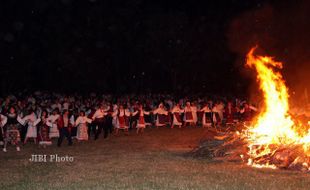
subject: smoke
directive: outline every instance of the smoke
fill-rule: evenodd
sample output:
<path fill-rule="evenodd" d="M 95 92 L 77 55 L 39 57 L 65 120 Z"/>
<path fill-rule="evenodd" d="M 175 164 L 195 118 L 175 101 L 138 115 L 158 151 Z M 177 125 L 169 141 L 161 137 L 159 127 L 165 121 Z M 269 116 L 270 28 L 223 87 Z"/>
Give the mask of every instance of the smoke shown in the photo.
<path fill-rule="evenodd" d="M 305 0 L 301 1 L 296 1 L 290 0 L 292 1 L 271 2 L 264 4 L 262 7 L 250 10 L 238 16 L 231 21 L 227 35 L 229 40 L 229 46 L 232 51 L 238 54 L 238 59 L 236 65 L 245 76 L 245 78 L 250 77 L 254 78 L 253 82 L 255 82 L 253 73 L 244 67 L 245 60 L 245 56 L 251 47 L 258 45 L 259 47 L 257 53 L 267 54 L 273 56 L 277 61 L 281 61 L 284 65 L 283 74 L 289 88 L 291 97 L 305 97 L 305 89 L 308 89 L 308 95 L 310 92 L 310 76 L 310 23 L 308 19 L 310 15 L 310 1 Z M 250 89 L 251 93 L 253 89 L 257 89 L 257 87 L 253 84 Z"/>

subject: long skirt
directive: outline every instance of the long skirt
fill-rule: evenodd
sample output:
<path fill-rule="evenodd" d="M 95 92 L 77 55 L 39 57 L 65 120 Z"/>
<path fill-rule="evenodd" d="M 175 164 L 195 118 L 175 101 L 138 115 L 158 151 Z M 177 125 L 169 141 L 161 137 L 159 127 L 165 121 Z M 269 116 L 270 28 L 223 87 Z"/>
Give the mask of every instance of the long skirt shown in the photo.
<path fill-rule="evenodd" d="M 137 124 L 137 128 L 145 128 L 146 126 L 145 121 L 143 116 L 140 116 Z"/>
<path fill-rule="evenodd" d="M 118 128 L 118 121 L 117 117 L 114 117 L 112 120 L 112 125 L 115 127 L 113 128 Z"/>
<path fill-rule="evenodd" d="M 51 145 L 52 143 L 51 139 L 49 137 L 49 129 L 50 127 L 46 125 L 42 126 L 41 126 L 39 130 L 39 144 L 42 145 Z"/>
<path fill-rule="evenodd" d="M 128 129 L 129 127 L 129 122 L 128 118 L 123 116 L 119 116 L 118 119 L 118 123 L 117 128 L 122 129 Z"/>
<path fill-rule="evenodd" d="M 166 125 L 167 117 L 167 116 L 163 114 L 159 114 L 157 115 L 156 126 L 165 126 Z"/>
<path fill-rule="evenodd" d="M 19 143 L 18 142 L 20 141 L 20 133 L 17 127 L 17 125 L 13 124 L 9 125 L 8 125 L 5 135 L 5 141 L 15 145 Z"/>
<path fill-rule="evenodd" d="M 202 125 L 205 126 L 211 126 L 213 122 L 212 117 L 212 113 L 210 112 L 205 112 L 207 113 L 203 113 Z"/>
<path fill-rule="evenodd" d="M 33 126 L 29 125 L 27 129 L 27 132 L 26 137 L 29 138 L 36 138 L 37 136 L 37 130 L 36 126 Z"/>
<path fill-rule="evenodd" d="M 52 124 L 52 127 L 50 127 L 49 136 L 51 138 L 58 138 L 59 136 L 59 131 L 57 127 L 57 124 Z"/>
<path fill-rule="evenodd" d="M 173 116 L 173 125 L 181 126 L 182 125 L 182 121 L 179 113 L 174 113 Z"/>
<path fill-rule="evenodd" d="M 185 118 L 185 122 L 194 122 L 194 121 L 193 118 L 194 120 L 192 112 L 186 112 L 184 116 Z"/>
<path fill-rule="evenodd" d="M 78 125 L 77 130 L 77 134 L 76 138 L 79 140 L 88 140 L 88 136 L 87 129 L 88 131 L 86 123 L 85 123 L 83 124 Z"/>

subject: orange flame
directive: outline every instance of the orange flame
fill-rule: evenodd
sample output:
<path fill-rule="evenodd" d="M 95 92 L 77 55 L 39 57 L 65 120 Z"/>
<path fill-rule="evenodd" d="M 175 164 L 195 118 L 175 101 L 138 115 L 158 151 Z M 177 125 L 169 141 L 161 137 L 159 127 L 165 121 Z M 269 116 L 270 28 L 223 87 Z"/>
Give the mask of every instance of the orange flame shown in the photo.
<path fill-rule="evenodd" d="M 310 152 L 309 150 L 310 142 L 310 133 L 304 136 L 300 136 L 298 132 L 295 124 L 289 114 L 289 98 L 288 91 L 281 73 L 276 71 L 276 69 L 282 69 L 282 63 L 273 60 L 273 58 L 265 56 L 258 56 L 254 55 L 254 50 L 257 48 L 252 48 L 247 56 L 246 65 L 247 66 L 256 70 L 257 74 L 257 79 L 264 97 L 264 106 L 263 110 L 259 115 L 251 126 L 246 132 L 249 145 L 249 151 L 248 153 L 249 157 L 248 164 L 257 167 L 265 167 L 276 168 L 276 166 L 267 162 L 261 163 L 259 158 L 265 158 L 284 146 L 289 147 L 293 145 L 298 145 L 302 146 L 305 155 Z"/>

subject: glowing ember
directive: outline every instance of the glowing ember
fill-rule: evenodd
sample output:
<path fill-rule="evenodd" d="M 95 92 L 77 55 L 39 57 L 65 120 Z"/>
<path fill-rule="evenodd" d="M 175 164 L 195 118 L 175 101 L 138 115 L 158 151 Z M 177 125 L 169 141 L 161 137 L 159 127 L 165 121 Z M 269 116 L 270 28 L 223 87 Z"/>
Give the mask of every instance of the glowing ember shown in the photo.
<path fill-rule="evenodd" d="M 253 54 L 255 49 L 255 48 L 250 50 L 247 56 L 246 66 L 256 69 L 257 75 L 257 79 L 264 97 L 264 107 L 262 111 L 247 130 L 243 133 L 247 138 L 249 148 L 248 157 L 249 155 L 248 164 L 252 166 L 261 168 L 266 167 L 271 168 L 284 167 L 288 167 L 294 164 L 299 164 L 304 168 L 309 169 L 308 164 L 310 153 L 310 135 L 309 131 L 304 132 L 300 131 L 297 124 L 295 124 L 288 112 L 289 111 L 288 90 L 280 72 L 276 71 L 276 69 L 282 69 L 282 63 L 273 60 L 273 58 L 265 56 L 257 56 Z"/>

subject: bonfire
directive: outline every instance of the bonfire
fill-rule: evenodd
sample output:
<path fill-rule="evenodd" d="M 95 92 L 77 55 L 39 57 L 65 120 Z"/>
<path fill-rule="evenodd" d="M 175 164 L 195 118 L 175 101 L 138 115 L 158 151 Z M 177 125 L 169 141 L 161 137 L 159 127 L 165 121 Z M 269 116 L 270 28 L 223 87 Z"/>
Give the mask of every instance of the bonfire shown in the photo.
<path fill-rule="evenodd" d="M 289 99 L 288 90 L 285 84 L 285 82 L 280 72 L 276 71 L 278 69 L 282 69 L 283 65 L 272 58 L 267 56 L 255 56 L 254 53 L 255 48 L 250 50 L 247 56 L 246 67 L 255 68 L 257 75 L 257 79 L 264 97 L 264 107 L 262 111 L 259 115 L 245 131 L 246 139 L 248 143 L 249 150 L 248 155 L 249 156 L 248 163 L 249 165 L 257 167 L 268 167 L 272 168 L 283 167 L 295 167 L 297 166 L 309 170 L 309 161 L 310 151 L 309 147 L 310 143 L 310 135 L 309 131 L 303 131 L 304 127 L 300 127 L 298 123 L 294 122 L 289 112 Z"/>
<path fill-rule="evenodd" d="M 257 80 L 264 99 L 264 105 L 257 117 L 253 121 L 248 124 L 244 124 L 243 129 L 236 132 L 232 132 L 228 134 L 216 135 L 213 139 L 209 139 L 200 146 L 196 152 L 201 152 L 205 153 L 207 148 L 208 155 L 212 155 L 212 157 L 226 157 L 236 159 L 237 157 L 251 166 L 261 168 L 284 168 L 301 170 L 306 171 L 310 171 L 310 131 L 306 130 L 309 126 L 300 126 L 300 122 L 293 120 L 289 112 L 289 93 L 284 80 L 280 72 L 283 66 L 281 62 L 274 61 L 273 57 L 254 55 L 255 48 L 252 48 L 247 55 L 246 62 L 246 68 L 255 69 L 257 76 Z M 215 139 L 218 143 L 213 143 Z"/>

